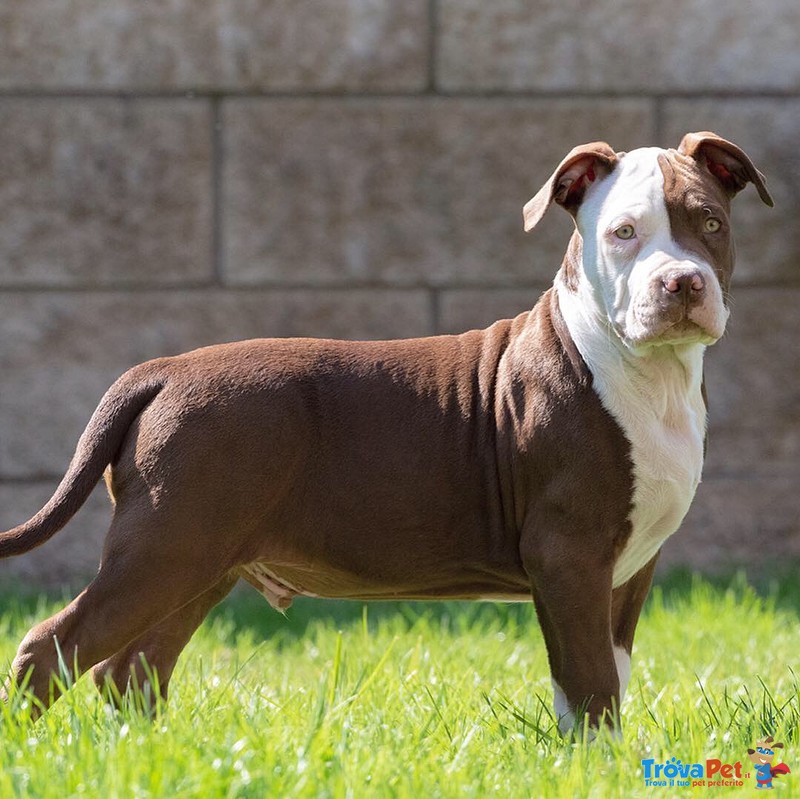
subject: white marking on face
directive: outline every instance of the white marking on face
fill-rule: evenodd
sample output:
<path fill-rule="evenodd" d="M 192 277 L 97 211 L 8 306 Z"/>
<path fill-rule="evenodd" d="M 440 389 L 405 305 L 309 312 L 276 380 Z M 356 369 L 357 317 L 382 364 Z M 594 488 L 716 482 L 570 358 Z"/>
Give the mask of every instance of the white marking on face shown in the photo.
<path fill-rule="evenodd" d="M 612 330 L 632 348 L 660 344 L 663 337 L 669 335 L 687 336 L 708 345 L 723 335 L 728 316 L 719 282 L 711 264 L 680 246 L 673 238 L 664 196 L 664 176 L 657 157 L 665 151 L 658 148 L 643 148 L 624 155 L 610 176 L 590 188 L 577 216 L 577 226 L 583 240 L 585 291 L 591 291 L 598 307 L 604 314 Z M 676 324 L 677 307 L 665 308 L 662 285 L 664 280 L 675 273 L 698 272 L 706 286 L 703 300 L 690 308 L 680 326 Z"/>

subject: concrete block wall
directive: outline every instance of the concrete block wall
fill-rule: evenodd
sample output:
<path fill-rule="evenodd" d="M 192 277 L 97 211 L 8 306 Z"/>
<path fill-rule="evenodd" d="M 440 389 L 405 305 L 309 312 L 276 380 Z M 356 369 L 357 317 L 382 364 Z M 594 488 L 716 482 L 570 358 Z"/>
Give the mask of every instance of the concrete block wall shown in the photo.
<path fill-rule="evenodd" d="M 9 527 L 34 513 L 52 492 L 98 399 L 118 374 L 139 361 L 215 342 L 255 336 L 290 335 L 379 338 L 461 331 L 529 308 L 558 268 L 571 224 L 556 208 L 530 237 L 521 232 L 521 208 L 571 146 L 602 138 L 621 151 L 647 144 L 675 147 L 687 130 L 713 129 L 746 149 L 768 178 L 777 206 L 769 211 L 749 189 L 734 204 L 739 253 L 730 333 L 707 357 L 711 411 L 709 459 L 697 500 L 680 533 L 667 544 L 665 561 L 715 569 L 800 558 L 800 263 L 800 162 L 797 133 L 800 128 L 800 5 L 794 0 L 771 0 L 766 7 L 740 1 L 683 0 L 657 5 L 621 0 L 564 3 L 551 0 L 236 0 L 168 0 L 164 3 L 9 0 L 0 9 L 0 529 Z M 42 585 L 77 582 L 95 569 L 109 510 L 101 488 L 63 533 L 35 553 L 0 565 L 0 580 L 15 578 Z"/>

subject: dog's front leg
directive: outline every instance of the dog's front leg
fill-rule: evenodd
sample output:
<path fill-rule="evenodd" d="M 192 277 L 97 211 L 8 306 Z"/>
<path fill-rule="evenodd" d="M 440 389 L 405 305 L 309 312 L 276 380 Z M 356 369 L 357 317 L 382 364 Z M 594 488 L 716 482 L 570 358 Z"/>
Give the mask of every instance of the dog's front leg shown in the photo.
<path fill-rule="evenodd" d="M 630 675 L 630 663 L 635 629 L 645 600 L 649 592 L 658 557 L 658 552 L 645 566 L 624 584 L 614 589 L 612 595 L 612 618 L 611 622 L 615 656 L 620 680 L 620 703 L 624 697 Z"/>
<path fill-rule="evenodd" d="M 620 683 L 611 631 L 612 586 L 612 563 L 601 553 L 592 553 L 582 540 L 570 536 L 541 538 L 532 536 L 528 542 L 523 538 L 522 554 L 524 566 L 531 580 L 534 603 L 546 643 L 554 691 L 555 709 L 560 731 L 566 735 L 587 718 L 590 725 L 596 727 L 602 724 L 618 725 L 618 716 Z"/>

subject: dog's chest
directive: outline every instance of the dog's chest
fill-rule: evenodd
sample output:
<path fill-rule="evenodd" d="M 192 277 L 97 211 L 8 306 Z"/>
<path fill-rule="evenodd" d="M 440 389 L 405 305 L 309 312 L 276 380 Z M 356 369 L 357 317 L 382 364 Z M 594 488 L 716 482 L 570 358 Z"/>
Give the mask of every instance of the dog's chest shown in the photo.
<path fill-rule="evenodd" d="M 664 541 L 677 530 L 688 510 L 701 477 L 703 463 L 706 411 L 698 380 L 687 385 L 684 379 L 666 374 L 650 395 L 632 388 L 625 380 L 612 381 L 612 385 L 600 383 L 598 390 L 604 405 L 622 428 L 630 444 L 633 469 L 633 487 L 632 508 L 629 518 L 631 527 L 630 534 L 614 565 L 613 584 L 616 588 L 626 582 L 654 556 Z"/>

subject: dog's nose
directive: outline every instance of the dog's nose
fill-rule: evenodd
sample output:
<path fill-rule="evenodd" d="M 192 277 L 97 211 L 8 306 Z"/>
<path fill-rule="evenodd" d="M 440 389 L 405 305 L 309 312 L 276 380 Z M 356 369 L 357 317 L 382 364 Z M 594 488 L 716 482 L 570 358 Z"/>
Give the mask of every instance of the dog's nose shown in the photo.
<path fill-rule="evenodd" d="M 690 302 L 698 300 L 703 296 L 705 289 L 705 282 L 702 275 L 698 271 L 692 270 L 669 273 L 661 279 L 664 290 L 676 300 L 681 300 L 684 302 Z"/>

